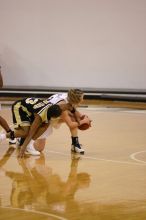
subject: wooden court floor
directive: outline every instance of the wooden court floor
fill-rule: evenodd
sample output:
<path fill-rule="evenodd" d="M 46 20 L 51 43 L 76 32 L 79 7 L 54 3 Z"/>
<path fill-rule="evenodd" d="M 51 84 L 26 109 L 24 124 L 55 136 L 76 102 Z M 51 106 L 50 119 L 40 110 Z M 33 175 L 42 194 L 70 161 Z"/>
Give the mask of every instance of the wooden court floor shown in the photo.
<path fill-rule="evenodd" d="M 88 131 L 79 131 L 80 142 L 82 143 L 86 153 L 82 156 L 70 153 L 70 134 L 65 124 L 59 129 L 54 131 L 52 135 L 48 137 L 45 149 L 40 157 L 28 156 L 23 159 L 17 159 L 18 150 L 16 146 L 10 147 L 7 140 L 0 143 L 0 220 L 19 220 L 91 220 L 146 220 L 146 123 L 146 109 L 135 109 L 116 107 L 109 108 L 89 105 L 88 107 L 79 109 L 80 111 L 90 116 L 92 120 L 92 126 Z M 12 124 L 11 118 L 10 107 L 2 108 L 1 115 L 7 119 L 10 124 Z"/>

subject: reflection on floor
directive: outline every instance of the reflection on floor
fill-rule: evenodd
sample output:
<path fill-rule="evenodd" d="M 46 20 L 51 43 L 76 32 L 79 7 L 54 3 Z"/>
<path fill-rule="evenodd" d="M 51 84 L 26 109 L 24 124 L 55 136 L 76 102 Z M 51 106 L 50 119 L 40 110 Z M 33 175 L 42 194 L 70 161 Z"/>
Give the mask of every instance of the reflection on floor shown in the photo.
<path fill-rule="evenodd" d="M 17 155 L 19 150 L 15 145 L 13 147 L 8 145 L 8 141 L 0 142 L 0 220 L 7 219 L 15 220 L 19 219 L 36 220 L 60 219 L 77 220 L 124 220 L 146 220 L 146 210 L 145 206 L 146 198 L 146 190 L 145 192 L 146 179 L 145 175 L 146 169 L 146 117 L 144 110 L 134 111 L 115 109 L 106 110 L 89 108 L 81 108 L 81 110 L 92 118 L 92 126 L 88 131 L 79 131 L 80 140 L 84 145 L 86 151 L 85 155 L 71 154 L 70 149 L 70 134 L 65 124 L 59 129 L 54 131 L 52 135 L 47 140 L 46 148 L 40 157 L 27 156 L 22 159 L 18 159 Z M 4 109 L 1 114 L 11 123 L 10 109 Z M 136 155 L 133 158 L 129 155 Z"/>

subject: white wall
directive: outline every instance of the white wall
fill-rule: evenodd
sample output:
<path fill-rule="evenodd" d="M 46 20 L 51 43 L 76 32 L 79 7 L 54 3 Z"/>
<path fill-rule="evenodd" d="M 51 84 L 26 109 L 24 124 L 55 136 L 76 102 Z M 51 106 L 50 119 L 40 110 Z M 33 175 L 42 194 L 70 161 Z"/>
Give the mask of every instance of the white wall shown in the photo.
<path fill-rule="evenodd" d="M 0 0 L 0 64 L 2 65 L 3 75 L 5 85 L 49 86 L 62 87 L 79 87 L 102 88 L 115 88 L 146 89 L 146 0 Z"/>

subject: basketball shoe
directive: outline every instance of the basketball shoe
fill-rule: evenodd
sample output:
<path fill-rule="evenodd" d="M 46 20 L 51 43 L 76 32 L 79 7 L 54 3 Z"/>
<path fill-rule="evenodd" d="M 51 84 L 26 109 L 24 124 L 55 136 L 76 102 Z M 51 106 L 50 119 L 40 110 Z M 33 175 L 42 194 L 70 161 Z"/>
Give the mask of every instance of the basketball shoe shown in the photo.
<path fill-rule="evenodd" d="M 12 145 L 12 144 L 16 144 L 16 139 L 14 133 L 15 132 L 11 130 L 7 132 L 10 136 L 9 140 L 9 144 Z"/>
<path fill-rule="evenodd" d="M 39 156 L 40 154 L 40 152 L 35 149 L 32 143 L 28 144 L 28 145 L 26 149 L 26 154 L 29 154 L 35 156 Z"/>
<path fill-rule="evenodd" d="M 71 147 L 71 151 L 77 153 L 84 154 L 85 153 L 84 149 L 82 149 L 80 144 L 78 143 L 74 143 L 76 144 L 72 144 Z"/>

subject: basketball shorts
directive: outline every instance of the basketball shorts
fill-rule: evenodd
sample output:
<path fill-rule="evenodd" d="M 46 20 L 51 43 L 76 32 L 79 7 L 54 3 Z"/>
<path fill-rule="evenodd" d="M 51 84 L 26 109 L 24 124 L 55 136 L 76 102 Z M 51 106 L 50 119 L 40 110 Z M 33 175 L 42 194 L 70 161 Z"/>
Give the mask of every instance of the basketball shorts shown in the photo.
<path fill-rule="evenodd" d="M 23 105 L 22 107 L 21 102 L 17 102 L 13 104 L 12 107 L 12 113 L 13 123 L 15 128 L 27 126 L 30 126 L 32 123 L 34 119 L 33 117 L 29 115 L 26 111 L 23 110 Z"/>

